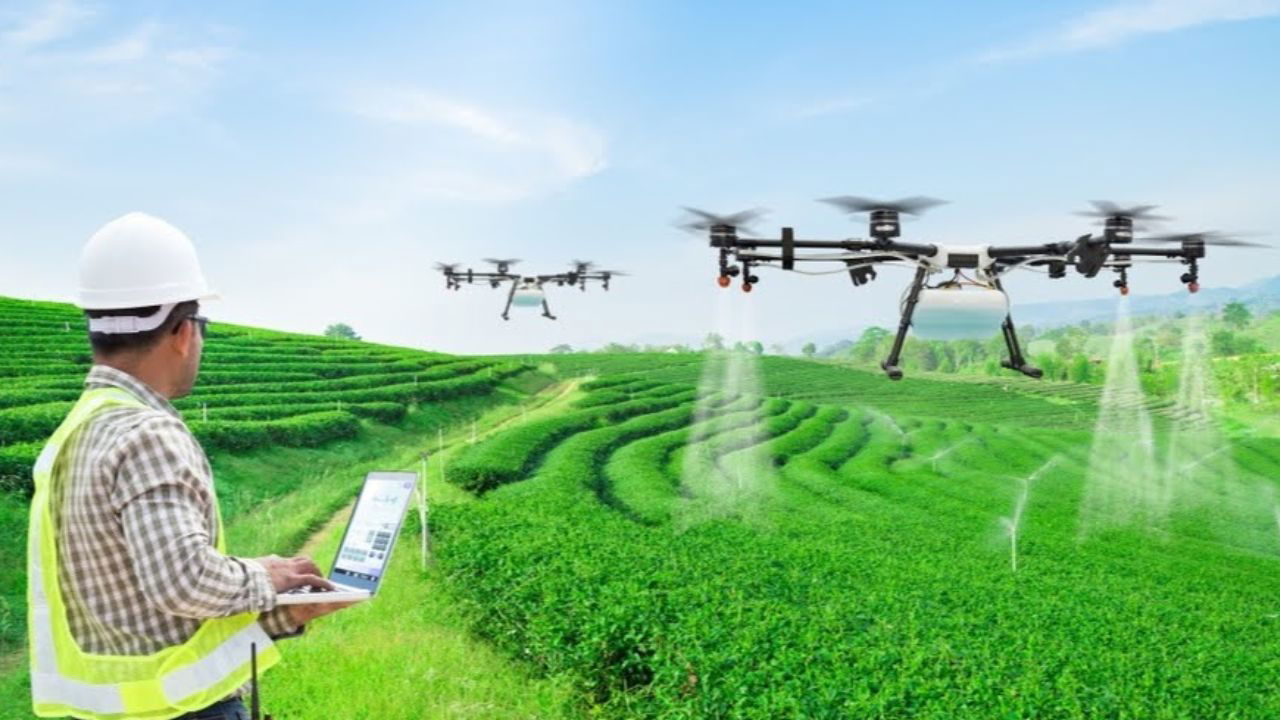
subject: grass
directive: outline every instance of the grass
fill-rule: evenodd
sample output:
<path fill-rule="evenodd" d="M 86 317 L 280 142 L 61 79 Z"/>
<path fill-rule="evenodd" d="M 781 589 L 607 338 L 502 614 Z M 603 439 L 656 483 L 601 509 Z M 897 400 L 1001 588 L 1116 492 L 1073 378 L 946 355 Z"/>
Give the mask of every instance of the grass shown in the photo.
<path fill-rule="evenodd" d="M 566 681 L 533 677 L 528 667 L 502 655 L 467 631 L 470 622 L 438 570 L 422 571 L 418 552 L 421 526 L 412 510 L 383 585 L 376 599 L 315 621 L 304 636 L 284 642 L 285 662 L 266 676 L 263 685 L 264 708 L 279 717 L 462 719 L 560 718 L 569 716 L 573 690 Z M 326 569 L 342 533 L 342 521 L 329 528 L 312 548 Z M 445 488 L 433 482 L 433 496 Z"/>

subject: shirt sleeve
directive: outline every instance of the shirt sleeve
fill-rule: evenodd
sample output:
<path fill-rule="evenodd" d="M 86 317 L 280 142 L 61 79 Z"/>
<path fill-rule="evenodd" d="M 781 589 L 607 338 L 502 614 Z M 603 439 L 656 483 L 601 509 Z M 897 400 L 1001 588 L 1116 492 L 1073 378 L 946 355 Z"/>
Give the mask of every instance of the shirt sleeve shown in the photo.
<path fill-rule="evenodd" d="M 274 640 L 296 637 L 302 635 L 305 630 L 305 625 L 295 625 L 287 611 L 287 606 L 277 606 L 276 608 L 261 615 L 259 619 L 259 624 L 268 635 Z"/>
<path fill-rule="evenodd" d="M 276 594 L 266 570 L 256 562 L 223 555 L 214 548 L 210 521 L 213 516 L 212 482 L 199 459 L 199 449 L 179 419 L 165 415 L 146 419 L 121 439 L 120 458 L 111 499 L 119 515 L 134 572 L 149 602 L 164 613 L 191 618 L 223 617 L 246 612 L 267 612 L 276 607 Z"/>

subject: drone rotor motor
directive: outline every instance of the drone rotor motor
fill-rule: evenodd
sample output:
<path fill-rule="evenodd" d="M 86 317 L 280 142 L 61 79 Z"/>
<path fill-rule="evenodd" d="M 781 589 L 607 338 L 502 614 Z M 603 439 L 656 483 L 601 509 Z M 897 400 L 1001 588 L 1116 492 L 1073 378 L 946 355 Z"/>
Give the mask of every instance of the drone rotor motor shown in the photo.
<path fill-rule="evenodd" d="M 1104 226 L 1104 236 L 1107 242 L 1113 244 L 1124 244 L 1132 242 L 1134 229 L 1133 224 L 1133 218 L 1125 216 L 1118 215 L 1106 218 Z"/>
<path fill-rule="evenodd" d="M 898 211 L 889 209 L 877 209 L 870 212 L 869 229 L 870 236 L 882 242 L 901 236 L 901 223 Z"/>

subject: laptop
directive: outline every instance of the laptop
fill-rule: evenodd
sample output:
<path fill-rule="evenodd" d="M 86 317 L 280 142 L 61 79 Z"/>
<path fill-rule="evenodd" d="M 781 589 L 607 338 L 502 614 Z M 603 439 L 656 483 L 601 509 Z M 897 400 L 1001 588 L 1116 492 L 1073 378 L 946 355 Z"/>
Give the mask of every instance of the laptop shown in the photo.
<path fill-rule="evenodd" d="M 351 602 L 369 599 L 375 594 L 382 580 L 413 495 L 418 478 L 415 472 L 374 472 L 367 474 L 328 577 L 335 587 L 333 591 L 309 587 L 297 588 L 277 595 L 278 605 Z"/>

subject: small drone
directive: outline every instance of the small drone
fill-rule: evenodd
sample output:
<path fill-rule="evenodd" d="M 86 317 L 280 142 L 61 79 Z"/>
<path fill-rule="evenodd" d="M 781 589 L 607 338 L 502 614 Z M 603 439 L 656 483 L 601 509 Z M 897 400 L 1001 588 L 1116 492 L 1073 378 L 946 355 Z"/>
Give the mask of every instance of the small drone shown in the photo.
<path fill-rule="evenodd" d="M 899 263 L 915 267 L 915 274 L 901 301 L 900 322 L 889 356 L 880 365 L 890 379 L 901 380 L 900 356 L 909 329 L 920 339 L 984 339 L 1002 331 L 1009 357 L 1001 365 L 1033 378 L 1042 378 L 1043 372 L 1027 362 L 1020 346 L 1000 277 L 1014 269 L 1038 270 L 1057 280 L 1066 276 L 1068 267 L 1091 279 L 1107 268 L 1118 275 L 1113 284 L 1124 296 L 1129 293 L 1128 272 L 1136 262 L 1175 262 L 1187 267 L 1180 279 L 1192 294 L 1199 289 L 1199 264 L 1209 245 L 1265 247 L 1212 231 L 1137 238 L 1141 242 L 1178 243 L 1177 247 L 1135 247 L 1134 232 L 1148 229 L 1142 224 L 1170 219 L 1150 213 L 1157 206 L 1145 205 L 1125 208 L 1108 201 L 1092 201 L 1093 209 L 1075 214 L 1100 219 L 1102 235 L 1085 234 L 1070 242 L 1000 247 L 988 245 L 954 246 L 900 242 L 902 213 L 915 216 L 946 201 L 916 196 L 888 202 L 850 196 L 821 199 L 849 214 L 869 213 L 869 239 L 799 240 L 790 226 L 781 229 L 780 240 L 739 237 L 739 229 L 745 230 L 766 211 L 755 209 L 724 216 L 686 207 L 690 217 L 680 226 L 688 231 L 709 232 L 710 246 L 719 250 L 719 286 L 727 288 L 735 277 L 742 277 L 742 290 L 749 293 L 760 278 L 752 270 L 760 265 L 816 275 L 847 272 L 856 287 L 876 279 L 876 264 Z M 837 263 L 839 269 L 815 272 L 800 270 L 800 264 Z M 926 283 L 931 275 L 952 271 L 952 277 L 930 286 Z"/>
<path fill-rule="evenodd" d="M 463 284 L 486 283 L 493 288 L 498 288 L 504 283 L 510 283 L 510 289 L 501 318 L 508 321 L 511 307 L 541 307 L 543 316 L 552 320 L 558 319 L 550 311 L 543 285 L 552 284 L 559 287 L 576 286 L 584 292 L 590 281 L 599 281 L 605 291 L 609 290 L 610 278 L 627 275 L 618 271 L 596 270 L 594 264 L 588 261 L 572 260 L 570 271 L 556 274 L 526 276 L 510 273 L 511 267 L 521 261 L 515 259 L 484 259 L 496 267 L 494 272 L 475 272 L 469 268 L 464 271 L 458 270 L 459 264 L 436 263 L 436 268 L 445 275 L 447 289 L 460 290 Z"/>

